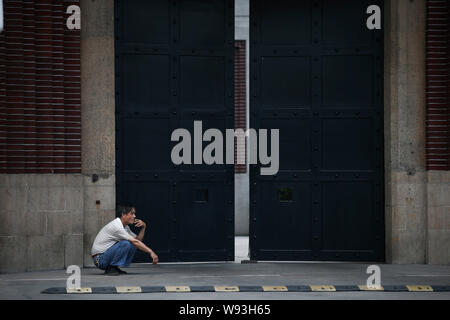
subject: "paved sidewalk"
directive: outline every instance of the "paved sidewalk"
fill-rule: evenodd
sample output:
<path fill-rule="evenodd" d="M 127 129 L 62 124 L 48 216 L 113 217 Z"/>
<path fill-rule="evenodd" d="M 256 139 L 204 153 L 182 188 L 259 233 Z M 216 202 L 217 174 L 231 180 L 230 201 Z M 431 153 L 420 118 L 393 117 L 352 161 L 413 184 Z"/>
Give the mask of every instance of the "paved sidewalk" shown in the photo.
<path fill-rule="evenodd" d="M 242 264 L 238 262 L 231 263 L 203 263 L 169 264 L 162 263 L 157 265 L 145 264 L 133 265 L 125 270 L 130 274 L 115 277 L 104 276 L 102 271 L 94 268 L 82 268 L 81 287 L 148 286 L 237 286 L 326 285 L 365 285 L 368 277 L 366 270 L 369 264 L 344 263 L 278 263 L 262 262 L 255 264 Z M 175 299 L 197 300 L 246 299 L 324 299 L 450 299 L 450 292 L 244 292 L 157 293 L 119 294 L 41 294 L 42 290 L 53 287 L 65 287 L 68 274 L 63 270 L 34 272 L 15 274 L 0 274 L 0 299 L 69 299 Z M 382 285 L 450 285 L 450 266 L 414 265 L 398 265 L 380 264 Z M 236 251 L 237 261 L 246 257 L 246 250 Z M 245 239 L 237 239 L 241 247 L 246 245 Z"/>

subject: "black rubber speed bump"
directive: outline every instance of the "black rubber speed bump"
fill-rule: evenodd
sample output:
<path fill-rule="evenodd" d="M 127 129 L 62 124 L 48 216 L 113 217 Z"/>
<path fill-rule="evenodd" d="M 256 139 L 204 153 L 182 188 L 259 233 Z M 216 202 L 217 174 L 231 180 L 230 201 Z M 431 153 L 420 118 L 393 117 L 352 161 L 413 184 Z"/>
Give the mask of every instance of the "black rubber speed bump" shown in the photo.
<path fill-rule="evenodd" d="M 46 294 L 65 294 L 67 293 L 67 289 L 63 287 L 52 287 L 54 288 L 49 288 L 42 291 L 41 293 Z"/>
<path fill-rule="evenodd" d="M 166 290 L 164 286 L 143 286 L 142 288 L 141 286 L 142 292 L 143 293 L 159 293 L 166 292 Z"/>
<path fill-rule="evenodd" d="M 442 286 L 438 285 L 440 286 L 432 286 L 434 292 L 450 292 L 450 286 Z"/>
<path fill-rule="evenodd" d="M 111 294 L 150 293 L 181 292 L 190 292 L 358 292 L 419 292 L 423 293 L 430 292 L 450 292 L 450 285 L 439 285 L 435 286 L 425 285 L 385 285 L 375 290 L 369 289 L 365 286 L 347 285 L 337 285 L 333 286 L 329 285 L 318 286 L 298 285 L 276 286 L 250 286 L 233 286 L 229 287 L 215 286 L 154 286 L 132 287 L 101 287 L 85 288 L 70 290 L 63 287 L 54 287 L 46 289 L 41 292 L 43 294 Z"/>
<path fill-rule="evenodd" d="M 288 290 L 288 292 L 311 292 L 312 290 L 310 286 L 302 285 L 293 285 L 289 286 L 286 286 Z"/>
<path fill-rule="evenodd" d="M 92 289 L 92 293 L 95 294 L 116 294 L 117 292 L 115 287 L 93 287 Z"/>
<path fill-rule="evenodd" d="M 190 291 L 193 292 L 215 292 L 215 290 L 214 286 L 190 286 Z"/>
<path fill-rule="evenodd" d="M 352 285 L 336 285 L 334 286 L 337 292 L 346 292 L 357 291 L 361 291 L 359 287 L 360 286 Z"/>
<path fill-rule="evenodd" d="M 409 292 L 408 287 L 407 289 L 406 285 L 384 285 L 383 287 L 385 292 Z"/>
<path fill-rule="evenodd" d="M 239 286 L 239 291 L 242 292 L 262 292 L 264 291 L 262 287 L 260 286 Z"/>

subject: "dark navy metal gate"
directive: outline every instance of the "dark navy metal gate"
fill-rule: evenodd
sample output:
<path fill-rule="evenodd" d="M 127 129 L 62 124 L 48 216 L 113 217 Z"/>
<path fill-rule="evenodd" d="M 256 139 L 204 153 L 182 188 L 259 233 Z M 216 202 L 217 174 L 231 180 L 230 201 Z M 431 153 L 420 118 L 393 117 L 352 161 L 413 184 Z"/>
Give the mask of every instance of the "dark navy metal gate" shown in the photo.
<path fill-rule="evenodd" d="M 290 1 L 262 0 L 250 3 L 251 79 L 251 128 L 280 128 L 280 172 L 275 176 L 261 176 L 258 165 L 251 165 L 251 200 L 250 243 L 252 260 L 317 260 L 384 261 L 383 94 L 383 30 L 369 30 L 366 26 L 367 8 L 374 4 L 384 7 L 382 1 L 372 0 L 294 0 Z"/>
<path fill-rule="evenodd" d="M 154 249 L 162 261 L 217 261 L 234 260 L 234 167 L 222 165 L 174 165 L 171 160 L 171 151 L 176 142 L 171 142 L 171 133 L 178 128 L 187 128 L 191 133 L 194 144 L 193 127 L 194 120 L 203 120 L 203 131 L 209 128 L 216 128 L 224 132 L 226 128 L 234 128 L 234 99 L 233 95 L 234 67 L 234 0 L 116 0 L 115 30 L 116 34 L 116 195 L 117 203 L 128 203 L 136 206 L 138 216 L 148 223 L 149 228 L 143 241 Z M 134 262 L 150 262 L 150 256 L 138 251 Z"/>

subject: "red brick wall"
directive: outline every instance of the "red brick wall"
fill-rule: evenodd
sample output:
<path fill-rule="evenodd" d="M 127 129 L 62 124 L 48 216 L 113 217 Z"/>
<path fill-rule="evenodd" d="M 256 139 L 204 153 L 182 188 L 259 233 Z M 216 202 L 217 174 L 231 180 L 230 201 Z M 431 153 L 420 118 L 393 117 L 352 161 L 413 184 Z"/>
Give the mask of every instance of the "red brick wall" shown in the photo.
<path fill-rule="evenodd" d="M 236 40 L 235 43 L 235 129 L 241 129 L 246 130 L 246 112 L 247 108 L 246 103 L 246 47 L 245 40 Z M 237 149 L 237 145 L 235 143 L 235 173 L 246 173 L 246 164 L 237 164 L 237 154 L 243 155 L 245 158 L 245 148 Z"/>
<path fill-rule="evenodd" d="M 79 1 L 49 0 L 32 1 L 28 0 L 4 0 L 5 29 L 0 35 L 0 173 L 81 173 L 81 104 L 80 71 L 80 30 L 68 30 L 66 22 L 70 14 L 66 14 L 67 7 L 72 4 L 79 5 Z"/>
<path fill-rule="evenodd" d="M 426 53 L 426 89 L 427 117 L 426 128 L 427 136 L 426 144 L 427 166 L 428 170 L 450 170 L 450 1 L 446 0 L 427 0 L 427 7 Z"/>

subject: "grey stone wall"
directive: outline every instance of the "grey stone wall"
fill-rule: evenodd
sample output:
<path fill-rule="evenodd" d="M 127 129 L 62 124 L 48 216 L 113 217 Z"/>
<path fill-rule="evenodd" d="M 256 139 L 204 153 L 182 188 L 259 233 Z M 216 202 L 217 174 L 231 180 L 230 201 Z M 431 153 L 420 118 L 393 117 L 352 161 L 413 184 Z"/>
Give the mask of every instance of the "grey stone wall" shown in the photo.
<path fill-rule="evenodd" d="M 94 238 L 103 225 L 115 218 L 115 90 L 114 45 L 114 0 L 103 0 L 99 1 L 81 0 L 81 80 L 82 114 L 82 168 L 84 192 L 84 265 L 89 266 L 93 265 L 90 252 Z M 93 182 L 92 177 L 95 173 L 99 178 L 98 182 Z"/>
<path fill-rule="evenodd" d="M 428 239 L 427 248 L 427 263 L 434 264 L 439 264 L 450 265 L 450 172 L 434 171 L 428 171 L 428 178 L 427 206 L 428 210 L 428 226 L 427 235 Z"/>
<path fill-rule="evenodd" d="M 61 269 L 73 264 L 82 265 L 83 237 L 83 184 L 81 175 L 16 174 L 12 175 L 2 174 L 0 178 L 0 272 L 15 272 L 51 269 Z"/>
<path fill-rule="evenodd" d="M 53 174 L 1 174 L 0 179 L 0 272 L 19 272 L 67 268 L 70 265 L 88 266 L 93 265 L 90 256 L 90 250 L 94 239 L 100 228 L 115 217 L 115 182 L 114 175 L 100 176 L 97 182 L 92 182 L 91 176 L 84 176 L 80 174 L 59 175 Z"/>
<path fill-rule="evenodd" d="M 247 164 L 247 173 L 243 174 L 235 174 L 235 236 L 248 236 L 249 232 L 249 167 Z M 235 0 L 235 40 L 246 40 L 246 78 L 247 88 L 249 88 L 249 53 L 250 49 L 249 36 L 249 0 Z M 249 128 L 249 112 L 250 108 L 249 101 L 249 89 L 247 89 L 246 106 L 247 104 L 247 123 L 246 127 Z"/>
<path fill-rule="evenodd" d="M 425 0 L 392 0 L 386 2 L 385 25 L 385 149 L 386 241 L 386 256 L 387 262 L 396 263 L 426 263 L 427 233 L 427 175 L 425 169 L 425 52 Z"/>

